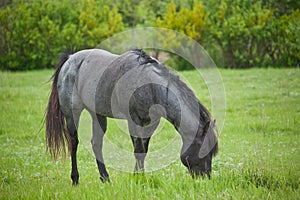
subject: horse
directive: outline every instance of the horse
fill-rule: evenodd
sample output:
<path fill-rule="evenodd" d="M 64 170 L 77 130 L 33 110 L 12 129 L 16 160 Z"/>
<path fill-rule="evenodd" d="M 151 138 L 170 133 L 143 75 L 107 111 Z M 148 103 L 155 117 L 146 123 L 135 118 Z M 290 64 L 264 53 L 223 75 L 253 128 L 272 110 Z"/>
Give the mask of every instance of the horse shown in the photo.
<path fill-rule="evenodd" d="M 61 153 L 66 154 L 66 144 L 71 158 L 71 177 L 73 185 L 78 185 L 79 177 L 76 154 L 79 141 L 77 129 L 81 112 L 85 109 L 90 113 L 92 120 L 92 135 L 91 144 L 96 159 L 101 181 L 106 182 L 110 181 L 102 153 L 103 139 L 107 126 L 107 118 L 123 119 L 127 120 L 130 135 L 134 148 L 134 154 L 136 161 L 133 173 L 144 173 L 144 162 L 148 149 L 150 138 L 157 127 L 162 117 L 171 122 L 182 138 L 182 146 L 180 156 L 181 161 L 188 170 L 192 178 L 205 177 L 210 178 L 212 162 L 212 157 L 218 153 L 218 141 L 215 126 L 215 122 L 206 108 L 202 105 L 193 92 L 176 74 L 172 72 L 162 63 L 148 55 L 141 49 L 132 49 L 120 55 L 115 54 L 101 49 L 86 49 L 73 53 L 66 53 L 60 58 L 53 76 L 52 88 L 46 112 L 46 149 L 55 160 Z"/>

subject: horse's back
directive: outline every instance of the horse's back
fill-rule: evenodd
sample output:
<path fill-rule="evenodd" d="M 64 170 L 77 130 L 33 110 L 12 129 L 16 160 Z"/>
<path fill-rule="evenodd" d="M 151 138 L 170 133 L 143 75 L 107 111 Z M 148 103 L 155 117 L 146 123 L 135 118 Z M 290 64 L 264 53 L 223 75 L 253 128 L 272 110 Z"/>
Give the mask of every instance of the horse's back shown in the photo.
<path fill-rule="evenodd" d="M 83 62 L 79 70 L 78 75 L 77 89 L 80 96 L 83 102 L 83 103 L 89 110 L 96 111 L 95 107 L 95 103 L 97 86 L 99 82 L 103 77 L 102 78 L 103 73 L 114 59 L 118 56 L 107 51 L 99 49 L 95 49 L 91 51 L 90 51 Z"/>
<path fill-rule="evenodd" d="M 165 67 L 149 58 L 145 58 L 134 51 L 129 51 L 121 55 L 116 55 L 106 51 L 97 49 L 91 50 L 84 50 L 71 55 L 65 65 L 61 76 L 63 81 L 61 85 L 65 88 L 64 94 L 66 99 L 64 102 L 72 106 L 72 109 L 76 108 L 80 109 L 85 108 L 102 116 L 118 118 L 129 118 L 128 104 L 133 93 L 142 86 L 152 85 L 155 83 L 165 87 L 172 88 L 172 84 L 169 84 L 169 72 Z M 137 105 L 152 105 L 156 103 L 156 97 L 150 87 L 142 87 L 146 91 L 141 91 L 136 96 Z M 145 113 L 149 112 L 146 109 Z M 163 98 L 161 94 L 159 96 Z"/>
<path fill-rule="evenodd" d="M 86 87 L 90 88 L 91 86 L 95 85 L 95 81 L 99 80 L 105 70 L 109 65 L 118 55 L 113 54 L 107 51 L 99 49 L 95 49 L 91 50 L 85 50 L 89 52 L 81 52 L 85 54 L 85 58 L 82 62 L 82 63 L 78 72 L 78 90 L 82 92 L 83 90 L 87 89 Z"/>

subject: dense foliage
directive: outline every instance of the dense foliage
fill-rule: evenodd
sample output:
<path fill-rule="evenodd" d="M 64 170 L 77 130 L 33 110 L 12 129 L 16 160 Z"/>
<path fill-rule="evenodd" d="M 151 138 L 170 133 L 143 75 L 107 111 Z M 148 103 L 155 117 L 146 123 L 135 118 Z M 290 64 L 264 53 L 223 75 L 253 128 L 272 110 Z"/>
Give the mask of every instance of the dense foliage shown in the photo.
<path fill-rule="evenodd" d="M 93 47 L 106 38 L 126 28 L 152 26 L 169 28 L 183 33 L 199 42 L 210 54 L 218 66 L 241 68 L 272 66 L 299 66 L 300 62 L 300 11 L 298 10 L 300 3 L 296 0 L 281 1 L 277 0 L 261 0 L 257 1 L 247 0 L 212 0 L 208 1 L 194 0 L 172 0 L 160 1 L 150 0 L 146 1 L 140 0 L 127 0 L 123 1 L 109 0 L 65 0 L 59 1 L 45 0 L 1 1 L 0 8 L 0 52 L 0 69 L 13 70 L 22 70 L 48 68 L 54 66 L 60 52 L 68 48 L 76 50 Z M 187 64 L 176 59 L 177 69 L 186 69 Z"/>
<path fill-rule="evenodd" d="M 59 1 L 43 0 L 36 0 L 32 1 L 24 1 L 21 3 L 15 3 L 0 9 L 0 31 L 1 37 L 0 52 L 1 50 L 0 61 L 1 69 L 18 70 L 37 69 L 51 67 L 55 65 L 59 53 L 69 48 L 76 50 L 89 47 L 93 47 L 98 43 L 104 39 L 123 29 L 122 17 L 118 12 L 116 8 L 113 8 L 101 1 L 89 0 L 76 1 L 68 0 Z"/>
<path fill-rule="evenodd" d="M 300 48 L 300 28 L 299 24 L 300 18 L 300 14 L 299 10 L 289 10 L 284 13 L 279 13 L 279 10 L 272 6 L 263 6 L 263 1 L 244 1 L 238 0 L 234 1 L 220 0 L 215 0 L 217 7 L 210 6 L 214 9 L 209 14 L 211 26 L 209 31 L 210 35 L 221 49 L 224 57 L 224 65 L 236 68 L 237 67 L 249 68 L 249 67 L 273 65 L 282 66 L 299 66 L 300 62 L 300 56 L 299 52 Z"/>

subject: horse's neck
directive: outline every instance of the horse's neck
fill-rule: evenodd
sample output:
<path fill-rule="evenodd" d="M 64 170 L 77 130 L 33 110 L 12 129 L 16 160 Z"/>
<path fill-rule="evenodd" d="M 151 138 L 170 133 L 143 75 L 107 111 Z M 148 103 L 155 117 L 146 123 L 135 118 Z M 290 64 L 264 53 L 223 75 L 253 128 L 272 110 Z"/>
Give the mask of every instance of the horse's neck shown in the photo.
<path fill-rule="evenodd" d="M 176 96 L 178 97 L 175 101 L 171 94 L 167 97 L 168 100 L 166 105 L 164 105 L 166 110 L 167 120 L 172 123 L 180 135 L 181 135 L 183 143 L 182 152 L 186 151 L 188 147 L 192 144 L 198 131 L 204 126 L 200 120 L 200 115 L 199 111 L 200 109 L 199 104 L 200 104 L 196 97 L 186 98 L 182 98 L 182 95 L 178 92 Z"/>
<path fill-rule="evenodd" d="M 181 119 L 180 119 L 181 114 L 181 110 L 180 101 L 179 102 L 177 98 L 174 98 L 173 94 L 167 94 L 165 98 L 166 98 L 166 101 L 164 107 L 166 111 L 166 119 L 173 124 L 176 129 L 179 129 Z"/>
<path fill-rule="evenodd" d="M 166 95 L 166 102 L 164 106 L 166 110 L 166 119 L 171 122 L 180 133 L 181 134 L 185 134 L 185 132 L 190 132 L 197 131 L 199 124 L 199 118 L 200 118 L 198 110 L 199 110 L 199 103 L 195 96 L 195 98 L 182 98 L 182 95 L 180 90 L 179 92 L 177 88 L 172 88 L 173 92 L 168 92 Z"/>

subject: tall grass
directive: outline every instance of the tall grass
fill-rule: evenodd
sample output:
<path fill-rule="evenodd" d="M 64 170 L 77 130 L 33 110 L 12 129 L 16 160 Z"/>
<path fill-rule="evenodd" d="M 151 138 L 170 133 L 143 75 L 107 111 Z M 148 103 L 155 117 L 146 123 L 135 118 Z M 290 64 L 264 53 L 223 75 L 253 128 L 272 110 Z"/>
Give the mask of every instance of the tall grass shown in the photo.
<path fill-rule="evenodd" d="M 219 138 L 220 146 L 220 151 L 213 161 L 213 172 L 211 180 L 203 179 L 193 180 L 178 159 L 168 166 L 157 171 L 140 175 L 117 171 L 112 168 L 108 168 L 111 178 L 111 184 L 101 184 L 95 160 L 82 137 L 78 150 L 78 164 L 80 176 L 80 183 L 76 188 L 71 185 L 69 159 L 62 159 L 55 162 L 45 152 L 45 144 L 43 119 L 48 97 L 50 92 L 50 85 L 48 81 L 53 72 L 48 70 L 18 73 L 0 72 L 0 165 L 0 199 L 171 199 L 300 199 L 300 193 L 300 91 L 300 69 L 253 69 L 249 70 L 221 70 L 227 97 L 226 120 L 224 128 Z M 198 79 L 194 71 L 182 72 L 183 77 L 187 80 L 203 104 L 210 108 L 210 97 L 204 82 Z M 129 151 L 132 151 L 130 139 L 123 134 L 113 120 L 109 120 L 107 137 Z M 176 135 L 175 130 L 166 123 L 160 133 L 154 136 L 150 144 L 150 152 L 164 145 L 170 134 Z M 90 131 L 89 118 L 84 116 L 81 120 L 79 134 Z"/>

